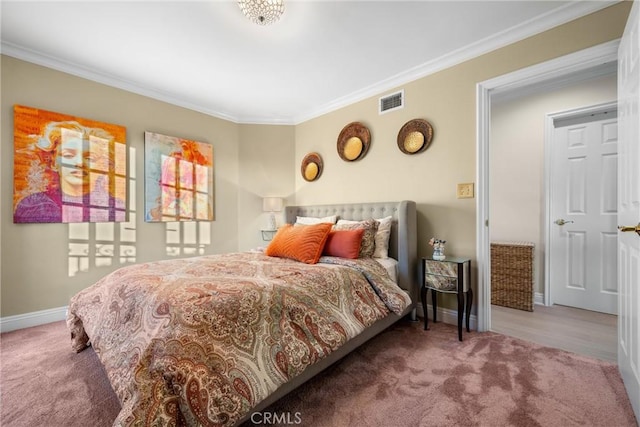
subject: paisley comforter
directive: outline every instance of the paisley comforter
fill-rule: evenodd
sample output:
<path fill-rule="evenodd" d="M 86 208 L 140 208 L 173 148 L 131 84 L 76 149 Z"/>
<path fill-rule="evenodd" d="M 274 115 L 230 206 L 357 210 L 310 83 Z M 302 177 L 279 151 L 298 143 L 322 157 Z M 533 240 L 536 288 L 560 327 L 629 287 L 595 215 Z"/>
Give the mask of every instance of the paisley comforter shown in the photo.
<path fill-rule="evenodd" d="M 114 425 L 210 426 L 235 424 L 257 404 L 280 386 L 392 311 L 399 314 L 410 304 L 410 299 L 387 275 L 386 271 L 373 259 L 344 260 L 325 256 L 315 265 L 248 252 L 152 262 L 121 268 L 74 296 L 70 303 L 67 324 L 71 332 L 73 350 L 79 351 L 91 344 L 99 357 L 122 406 Z"/>

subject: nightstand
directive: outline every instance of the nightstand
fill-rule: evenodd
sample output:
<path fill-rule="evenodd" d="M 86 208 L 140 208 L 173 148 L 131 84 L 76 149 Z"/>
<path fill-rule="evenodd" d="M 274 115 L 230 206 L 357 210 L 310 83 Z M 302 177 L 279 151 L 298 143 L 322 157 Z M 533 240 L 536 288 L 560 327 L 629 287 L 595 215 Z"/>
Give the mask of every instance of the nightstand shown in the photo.
<path fill-rule="evenodd" d="M 462 331 L 463 317 L 466 312 L 466 326 L 467 332 L 471 332 L 469 325 L 471 308 L 473 297 L 470 280 L 470 259 L 464 258 L 448 257 L 442 261 L 434 260 L 429 257 L 422 259 L 422 275 L 421 298 L 424 314 L 425 330 L 428 330 L 428 322 L 426 298 L 429 289 L 432 293 L 433 318 L 434 324 L 437 320 L 437 292 L 453 294 L 457 294 L 458 306 L 458 336 L 460 341 L 462 341 Z"/>

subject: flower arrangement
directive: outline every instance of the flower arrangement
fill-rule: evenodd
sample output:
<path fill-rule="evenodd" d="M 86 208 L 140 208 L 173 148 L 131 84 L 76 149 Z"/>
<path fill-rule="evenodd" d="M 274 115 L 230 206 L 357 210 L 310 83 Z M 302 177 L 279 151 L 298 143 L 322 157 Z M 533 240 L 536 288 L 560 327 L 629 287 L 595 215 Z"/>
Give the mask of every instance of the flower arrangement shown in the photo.
<path fill-rule="evenodd" d="M 446 241 L 444 240 L 432 237 L 429 241 L 429 245 L 433 247 L 434 248 L 433 257 L 434 260 L 445 260 L 444 249 Z"/>
<path fill-rule="evenodd" d="M 429 245 L 430 245 L 435 248 L 444 248 L 444 244 L 447 242 L 444 240 L 443 240 L 432 237 L 429 241 Z"/>

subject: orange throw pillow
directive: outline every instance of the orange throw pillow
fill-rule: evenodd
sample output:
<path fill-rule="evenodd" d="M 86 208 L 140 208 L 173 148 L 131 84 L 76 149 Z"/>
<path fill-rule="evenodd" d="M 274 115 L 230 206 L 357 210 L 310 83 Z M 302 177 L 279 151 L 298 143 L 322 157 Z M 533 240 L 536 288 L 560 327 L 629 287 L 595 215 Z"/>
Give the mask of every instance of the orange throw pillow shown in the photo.
<path fill-rule="evenodd" d="M 341 230 L 331 231 L 325 244 L 323 254 L 324 255 L 339 257 L 344 258 L 355 259 L 359 257 L 360 248 L 365 228 L 349 230 Z"/>
<path fill-rule="evenodd" d="M 265 254 L 269 256 L 287 258 L 292 259 L 309 264 L 313 264 L 317 263 L 321 255 L 326 241 L 332 227 L 331 223 L 323 223 L 311 225 L 299 225 L 295 226 L 288 224 L 281 226 L 273 239 L 266 249 Z"/>

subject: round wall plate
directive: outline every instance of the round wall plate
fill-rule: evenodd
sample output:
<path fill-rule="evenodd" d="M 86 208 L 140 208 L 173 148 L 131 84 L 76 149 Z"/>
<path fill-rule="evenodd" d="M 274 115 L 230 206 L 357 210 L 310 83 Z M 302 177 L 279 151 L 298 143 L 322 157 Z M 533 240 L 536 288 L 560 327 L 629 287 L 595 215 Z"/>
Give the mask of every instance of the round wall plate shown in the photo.
<path fill-rule="evenodd" d="M 337 148 L 338 154 L 343 161 L 355 161 L 363 158 L 366 154 L 369 148 L 371 140 L 371 136 L 370 132 L 366 126 L 359 122 L 352 122 L 344 127 L 340 133 L 337 140 Z"/>
<path fill-rule="evenodd" d="M 433 137 L 433 129 L 430 123 L 423 119 L 414 119 L 406 123 L 400 130 L 398 134 L 397 141 L 398 148 L 405 154 L 416 154 L 427 149 L 431 142 Z"/>
<path fill-rule="evenodd" d="M 301 165 L 301 174 L 305 180 L 311 182 L 317 180 L 320 176 L 322 172 L 323 166 L 323 162 L 321 156 L 317 153 L 313 152 L 306 155 L 303 159 Z"/>

